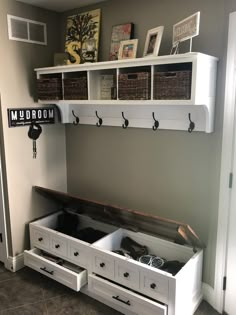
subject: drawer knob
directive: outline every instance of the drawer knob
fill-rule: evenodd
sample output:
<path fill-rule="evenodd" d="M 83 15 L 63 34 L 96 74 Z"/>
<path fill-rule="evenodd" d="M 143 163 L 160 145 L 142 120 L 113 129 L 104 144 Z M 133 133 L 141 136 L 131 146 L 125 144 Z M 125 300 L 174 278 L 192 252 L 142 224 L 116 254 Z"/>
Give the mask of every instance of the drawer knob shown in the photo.
<path fill-rule="evenodd" d="M 74 256 L 76 256 L 76 258 L 79 254 L 79 252 L 74 252 Z"/>
<path fill-rule="evenodd" d="M 39 242 L 42 242 L 43 240 L 42 236 L 41 238 L 40 236 L 38 239 Z"/>
<path fill-rule="evenodd" d="M 103 261 L 101 264 L 100 262 L 100 266 L 102 269 L 105 265 L 105 263 Z"/>
<path fill-rule="evenodd" d="M 55 248 L 59 249 L 57 248 L 60 248 L 60 246 L 61 245 L 57 244 L 56 243 Z"/>
<path fill-rule="evenodd" d="M 153 282 L 150 286 L 151 289 L 155 289 L 156 288 L 156 284 L 154 283 Z"/>
<path fill-rule="evenodd" d="M 129 277 L 129 273 L 127 272 L 126 272 L 122 275 L 126 278 Z"/>

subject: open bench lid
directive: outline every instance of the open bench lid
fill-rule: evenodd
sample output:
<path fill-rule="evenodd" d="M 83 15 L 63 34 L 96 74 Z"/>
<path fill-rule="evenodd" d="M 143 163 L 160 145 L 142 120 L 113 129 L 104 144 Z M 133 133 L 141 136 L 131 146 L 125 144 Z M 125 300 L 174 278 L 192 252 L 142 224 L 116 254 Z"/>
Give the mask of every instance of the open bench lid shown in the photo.
<path fill-rule="evenodd" d="M 34 190 L 48 199 L 52 200 L 62 207 L 76 210 L 77 213 L 91 217 L 92 219 L 127 229 L 137 232 L 143 232 L 169 240 L 182 245 L 190 245 L 193 249 L 200 248 L 204 248 L 205 246 L 190 226 L 181 222 L 179 222 L 156 216 L 151 215 L 133 210 L 112 205 L 108 205 L 103 203 L 82 198 L 65 193 L 41 187 L 37 186 L 34 186 Z"/>

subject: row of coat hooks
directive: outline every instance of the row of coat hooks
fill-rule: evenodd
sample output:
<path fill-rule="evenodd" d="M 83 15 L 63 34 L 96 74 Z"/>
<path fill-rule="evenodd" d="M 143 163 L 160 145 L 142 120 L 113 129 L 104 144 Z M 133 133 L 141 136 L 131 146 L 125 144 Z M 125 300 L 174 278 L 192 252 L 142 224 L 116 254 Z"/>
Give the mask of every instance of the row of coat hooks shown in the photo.
<path fill-rule="evenodd" d="M 191 119 L 191 113 L 188 113 L 188 116 L 189 126 L 187 131 L 190 133 L 195 129 L 195 124 Z M 156 113 L 152 112 L 152 117 L 154 122 L 152 128 L 155 132 L 159 127 L 159 121 L 156 119 L 155 114 Z M 121 114 L 124 121 L 122 125 L 123 130 L 124 129 L 127 129 L 129 125 L 129 121 L 125 116 L 123 111 Z M 99 116 L 97 111 L 95 111 L 95 114 L 98 119 L 97 123 L 96 124 L 97 127 L 101 127 L 103 124 L 103 119 Z M 74 125 L 78 125 L 80 122 L 79 116 L 75 114 L 74 110 L 72 110 L 72 114 L 74 117 L 75 118 L 73 122 Z"/>

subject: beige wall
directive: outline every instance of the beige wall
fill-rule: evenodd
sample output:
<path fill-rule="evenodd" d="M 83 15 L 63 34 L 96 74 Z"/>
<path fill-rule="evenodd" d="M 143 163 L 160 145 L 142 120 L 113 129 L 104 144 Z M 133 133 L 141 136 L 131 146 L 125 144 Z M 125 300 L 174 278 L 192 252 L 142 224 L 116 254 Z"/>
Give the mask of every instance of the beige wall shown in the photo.
<path fill-rule="evenodd" d="M 172 32 L 172 25 L 197 11 L 201 11 L 200 35 L 193 39 L 193 50 L 215 56 L 220 59 L 218 75 L 215 132 L 211 134 L 197 133 L 190 134 L 179 131 L 156 131 L 141 129 L 127 129 L 107 127 L 97 128 L 92 126 L 66 127 L 68 186 L 69 192 L 79 194 L 85 197 L 140 210 L 146 212 L 185 222 L 190 224 L 207 246 L 204 258 L 204 281 L 214 287 L 214 274 L 218 205 L 223 109 L 224 65 L 224 58 L 227 36 L 228 8 L 224 7 L 226 2 L 221 0 L 183 0 L 179 1 L 167 0 L 147 0 L 143 1 L 131 0 L 111 0 L 90 8 L 100 7 L 102 11 L 102 16 L 100 46 L 100 60 L 107 60 L 109 55 L 111 31 L 112 25 L 128 22 L 133 22 L 135 26 L 135 37 L 139 39 L 138 50 L 138 57 L 142 57 L 147 30 L 160 25 L 165 25 L 160 54 L 168 54 L 171 48 Z M 64 14 L 64 22 L 67 16 L 78 11 L 74 10 Z M 61 45 L 65 45 L 63 37 Z"/>
<path fill-rule="evenodd" d="M 1 0 L 0 21 L 0 36 L 1 40 L 0 51 L 0 88 L 2 109 L 6 167 L 9 205 L 8 219 L 10 223 L 12 238 L 12 248 L 9 252 L 13 255 L 20 253 L 28 246 L 28 229 L 26 225 L 30 220 L 42 215 L 47 211 L 52 209 L 45 209 L 43 202 L 39 197 L 35 197 L 32 193 L 32 185 L 40 185 L 66 191 L 65 141 L 64 125 L 53 125 L 43 126 L 42 134 L 37 142 L 38 155 L 35 161 L 32 157 L 32 141 L 27 137 L 28 127 L 12 128 L 8 128 L 7 112 L 7 108 L 22 107 L 30 107 L 34 106 L 35 84 L 35 77 L 34 68 L 52 64 L 53 58 L 53 54 L 57 49 L 59 41 L 59 33 L 57 32 L 58 18 L 58 14 L 28 6 L 12 0 Z M 48 46 L 37 45 L 26 43 L 8 40 L 7 19 L 7 14 L 10 14 L 47 23 L 48 31 Z"/>

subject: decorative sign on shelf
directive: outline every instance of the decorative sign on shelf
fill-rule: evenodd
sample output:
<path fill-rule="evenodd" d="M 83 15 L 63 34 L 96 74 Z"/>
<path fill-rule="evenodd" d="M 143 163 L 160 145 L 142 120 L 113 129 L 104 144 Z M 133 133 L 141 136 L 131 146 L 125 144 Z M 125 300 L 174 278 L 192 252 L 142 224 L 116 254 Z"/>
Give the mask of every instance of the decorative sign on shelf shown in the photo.
<path fill-rule="evenodd" d="M 200 16 L 200 12 L 196 12 L 196 13 L 173 25 L 173 47 L 177 47 L 179 43 L 185 41 L 189 39 L 192 40 L 192 38 L 198 35 L 199 35 Z M 191 47 L 190 50 L 191 52 Z"/>
<path fill-rule="evenodd" d="M 18 108 L 8 109 L 8 124 L 10 128 L 13 127 L 17 127 L 22 126 L 31 125 L 32 122 L 39 124 L 54 124 L 55 122 L 55 109 L 53 108 L 49 108 L 44 107 L 40 108 Z"/>

